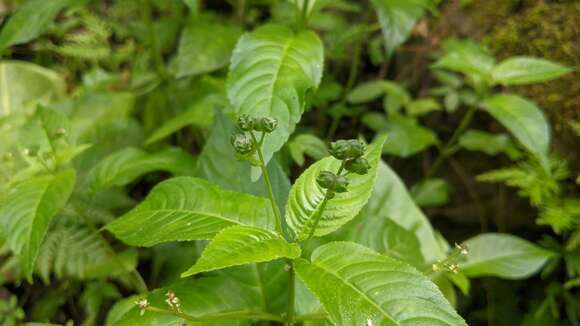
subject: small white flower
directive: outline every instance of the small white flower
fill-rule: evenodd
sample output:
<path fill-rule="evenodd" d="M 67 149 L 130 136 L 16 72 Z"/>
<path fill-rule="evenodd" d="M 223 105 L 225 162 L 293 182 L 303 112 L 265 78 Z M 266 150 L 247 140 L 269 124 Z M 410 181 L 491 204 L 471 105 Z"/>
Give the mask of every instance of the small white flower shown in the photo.
<path fill-rule="evenodd" d="M 143 316 L 146 310 L 149 306 L 150 305 L 148 299 L 147 301 L 146 297 L 135 302 L 135 304 L 139 307 L 140 311 L 140 315 Z"/>
<path fill-rule="evenodd" d="M 367 319 L 367 326 L 373 326 L 373 323 L 371 319 Z"/>

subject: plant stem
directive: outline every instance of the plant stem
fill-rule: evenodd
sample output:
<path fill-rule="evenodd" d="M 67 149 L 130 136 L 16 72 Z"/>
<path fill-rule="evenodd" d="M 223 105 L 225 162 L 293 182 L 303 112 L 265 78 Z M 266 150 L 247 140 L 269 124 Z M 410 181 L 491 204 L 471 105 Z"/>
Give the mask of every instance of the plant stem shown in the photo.
<path fill-rule="evenodd" d="M 287 261 L 289 268 L 289 284 L 288 305 L 287 309 L 286 322 L 287 326 L 291 326 L 294 325 L 295 317 L 295 273 L 293 264 L 291 260 Z"/>
<path fill-rule="evenodd" d="M 450 156 L 457 151 L 457 142 L 462 135 L 469 126 L 472 121 L 476 111 L 476 107 L 469 107 L 460 124 L 453 134 L 449 140 L 441 150 L 439 155 L 427 173 L 425 177 L 429 178 L 436 174 L 446 159 Z"/>
<path fill-rule="evenodd" d="M 261 141 L 258 142 L 253 132 L 250 132 L 251 137 L 259 157 L 260 162 L 260 166 L 264 179 L 273 211 L 276 218 L 276 226 L 277 232 L 284 236 L 282 225 L 282 219 L 280 211 L 276 203 L 275 199 L 272 185 L 268 171 L 266 166 L 261 147 L 264 137 L 261 138 Z"/>
<path fill-rule="evenodd" d="M 150 0 L 142 0 L 142 11 L 143 19 L 145 23 L 147 29 L 155 67 L 158 75 L 161 79 L 167 79 L 167 74 L 164 62 L 163 55 L 159 46 L 153 23 L 152 10 Z"/>
<path fill-rule="evenodd" d="M 148 311 L 176 316 L 185 320 L 195 322 L 199 321 L 220 320 L 228 320 L 251 319 L 255 319 L 262 320 L 283 322 L 284 321 L 280 316 L 273 314 L 261 312 L 252 311 L 248 310 L 230 311 L 198 316 L 194 316 L 183 313 L 161 308 L 149 306 L 150 307 L 144 308 Z"/>

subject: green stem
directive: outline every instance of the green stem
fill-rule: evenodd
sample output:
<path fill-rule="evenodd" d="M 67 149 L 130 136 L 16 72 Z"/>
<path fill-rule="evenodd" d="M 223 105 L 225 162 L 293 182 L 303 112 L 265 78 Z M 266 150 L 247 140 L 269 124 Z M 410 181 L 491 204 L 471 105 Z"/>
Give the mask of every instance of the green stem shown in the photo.
<path fill-rule="evenodd" d="M 441 150 L 439 155 L 427 173 L 425 177 L 429 178 L 436 174 L 443 164 L 447 158 L 456 152 L 458 148 L 457 145 L 458 140 L 469 126 L 473 119 L 476 111 L 476 107 L 469 107 L 460 124 L 453 134 L 449 140 Z"/>
<path fill-rule="evenodd" d="M 158 76 L 162 79 L 167 79 L 167 74 L 164 62 L 163 55 L 159 46 L 153 23 L 152 10 L 150 0 L 142 0 L 142 10 L 143 19 L 145 23 L 147 30 L 153 56 L 154 63 Z"/>
<path fill-rule="evenodd" d="M 276 218 L 276 228 L 278 233 L 284 236 L 282 225 L 282 219 L 280 211 L 276 203 L 275 199 L 272 185 L 270 177 L 266 166 L 261 147 L 264 137 L 262 137 L 261 142 L 257 140 L 253 132 L 250 132 L 251 137 L 259 157 L 260 162 L 260 166 L 264 179 L 273 211 Z"/>
<path fill-rule="evenodd" d="M 261 320 L 274 321 L 281 322 L 285 321 L 279 316 L 274 314 L 245 310 L 223 312 L 212 314 L 198 316 L 194 316 L 186 314 L 181 312 L 177 312 L 172 310 L 160 308 L 150 306 L 144 309 L 148 311 L 164 314 L 172 315 L 183 319 L 189 321 L 195 322 L 199 321 L 222 320 L 256 319 Z"/>
<path fill-rule="evenodd" d="M 288 303 L 286 321 L 287 326 L 291 326 L 294 325 L 295 319 L 295 273 L 293 264 L 291 260 L 287 261 L 289 268 L 289 280 L 288 287 L 289 285 Z"/>

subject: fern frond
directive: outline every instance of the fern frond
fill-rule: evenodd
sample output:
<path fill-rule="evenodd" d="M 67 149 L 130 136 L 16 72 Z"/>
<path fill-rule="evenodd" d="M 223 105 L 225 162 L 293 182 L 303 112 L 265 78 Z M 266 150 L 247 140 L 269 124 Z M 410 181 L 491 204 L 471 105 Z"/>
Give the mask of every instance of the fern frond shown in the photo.
<path fill-rule="evenodd" d="M 555 201 L 547 204 L 542 207 L 538 221 L 538 224 L 549 225 L 558 233 L 571 230 L 580 225 L 580 199 L 575 199 L 570 198 L 559 201 Z"/>

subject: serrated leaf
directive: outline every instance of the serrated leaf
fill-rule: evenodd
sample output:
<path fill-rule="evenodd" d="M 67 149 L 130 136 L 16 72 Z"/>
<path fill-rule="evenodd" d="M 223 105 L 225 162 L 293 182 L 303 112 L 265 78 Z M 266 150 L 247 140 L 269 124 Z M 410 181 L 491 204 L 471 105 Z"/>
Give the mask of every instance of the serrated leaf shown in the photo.
<path fill-rule="evenodd" d="M 274 232 L 254 227 L 240 226 L 233 226 L 222 231 L 216 235 L 203 252 L 196 264 L 182 274 L 182 278 L 200 273 L 233 266 L 254 263 L 265 262 L 281 258 L 299 258 L 301 251 L 297 243 L 289 243 L 280 235 Z"/>
<path fill-rule="evenodd" d="M 142 175 L 158 170 L 170 172 L 175 175 L 193 175 L 195 168 L 195 160 L 187 153 L 181 149 L 172 147 L 155 153 L 148 153 L 141 149 L 128 147 L 106 157 L 90 171 L 88 185 L 94 191 L 99 191 L 106 188 L 123 186 L 129 184 Z"/>
<path fill-rule="evenodd" d="M 506 60 L 497 65 L 493 70 L 493 76 L 494 82 L 500 84 L 508 86 L 511 85 L 522 85 L 547 81 L 558 78 L 574 70 L 570 68 L 544 59 L 529 57 L 514 57 Z"/>
<path fill-rule="evenodd" d="M 155 187 L 143 202 L 134 209 L 106 226 L 115 236 L 130 245 L 148 247 L 162 242 L 210 239 L 216 234 L 225 228 L 237 225 L 246 225 L 260 227 L 271 230 L 274 226 L 274 218 L 271 205 L 267 199 L 236 192 L 224 190 L 205 180 L 189 177 L 177 177 L 162 182 Z"/>
<path fill-rule="evenodd" d="M 335 194 L 335 198 L 329 199 L 322 214 L 314 235 L 321 236 L 331 233 L 355 217 L 366 203 L 371 195 L 375 183 L 377 167 L 380 160 L 381 150 L 387 138 L 385 135 L 376 139 L 368 148 L 365 156 L 371 167 L 366 175 L 351 174 L 347 176 L 349 183 L 347 192 Z M 313 221 L 313 217 L 318 211 L 323 201 L 326 191 L 315 181 L 320 171 L 337 171 L 342 162 L 332 157 L 328 157 L 313 164 L 297 179 L 290 192 L 286 208 L 286 221 L 298 239 L 303 239 L 309 235 Z"/>
<path fill-rule="evenodd" d="M 2 198 L 0 210 L 0 224 L 2 231 L 6 236 L 8 245 L 14 253 L 18 256 L 27 277 L 31 281 L 35 262 L 50 222 L 66 203 L 75 185 L 75 171 L 67 170 L 58 174 L 42 176 L 27 180 L 13 187 L 6 196 Z"/>
<path fill-rule="evenodd" d="M 216 16 L 207 14 L 191 16 L 189 21 L 186 25 L 182 32 L 177 52 L 177 56 L 171 68 L 177 78 L 201 74 L 209 72 L 225 67 L 229 60 L 237 40 L 242 32 L 240 27 L 223 20 Z"/>
<path fill-rule="evenodd" d="M 61 10 L 71 5 L 84 2 L 81 0 L 53 0 L 49 1 L 41 0 L 29 0 L 21 5 L 18 9 L 5 25 L 0 33 L 0 51 L 12 45 L 24 43 L 32 40 L 45 32 L 56 16 Z"/>
<path fill-rule="evenodd" d="M 548 155 L 551 135 L 549 123 L 541 110 L 531 101 L 515 95 L 496 95 L 485 100 L 484 104 L 487 111 L 507 129 L 511 132 L 514 136 L 528 151 L 534 155 L 546 170 L 549 170 L 549 160 Z"/>
<path fill-rule="evenodd" d="M 307 92 L 317 87 L 321 80 L 323 65 L 323 48 L 322 43 L 316 34 L 310 31 L 305 31 L 295 34 L 287 27 L 269 24 L 258 28 L 252 32 L 246 34 L 241 37 L 234 51 L 231 62 L 227 88 L 228 97 L 237 115 L 248 114 L 252 116 L 268 116 L 278 119 L 278 128 L 266 137 L 263 147 L 266 162 L 283 146 L 299 121 L 305 108 Z"/>
<path fill-rule="evenodd" d="M 333 242 L 318 248 L 312 255 L 311 262 L 301 259 L 294 261 L 297 274 L 307 287 L 317 295 L 335 325 L 418 325 L 467 325 L 453 309 L 436 286 L 429 279 L 412 267 L 391 257 L 381 255 L 365 247 L 350 242 Z"/>
<path fill-rule="evenodd" d="M 391 0 L 372 0 L 371 2 L 377 12 L 381 26 L 387 52 L 391 55 L 400 45 L 406 41 L 416 23 L 425 14 L 425 9 L 431 2 L 427 0 L 409 0 L 405 1 Z"/>
<path fill-rule="evenodd" d="M 41 103 L 46 104 L 62 96 L 65 91 L 65 85 L 63 80 L 53 71 L 31 63 L 16 61 L 2 61 L 0 64 L 0 116 L 4 116 L 13 113 L 25 111 L 30 112 L 32 108 L 36 108 L 36 103 Z"/>
<path fill-rule="evenodd" d="M 390 140 L 383 148 L 383 153 L 389 154 L 405 158 L 409 157 L 433 145 L 438 143 L 438 138 L 434 132 L 418 124 L 416 119 L 396 113 L 391 113 L 387 120 L 383 114 L 374 113 L 370 113 L 363 116 L 362 121 L 373 130 L 381 134 L 387 134 Z"/>
<path fill-rule="evenodd" d="M 554 253 L 539 247 L 523 239 L 507 234 L 488 233 L 481 234 L 464 242 L 469 251 L 465 262 L 459 264 L 461 271 L 467 276 L 471 277 L 494 276 L 509 279 L 520 279 L 529 277 L 536 272 L 547 262 L 549 258 L 553 257 Z"/>
<path fill-rule="evenodd" d="M 200 316 L 238 310 L 258 310 L 258 304 L 257 299 L 253 293 L 248 293 L 243 286 L 231 280 L 221 277 L 207 277 L 196 279 L 192 279 L 176 283 L 164 288 L 154 290 L 146 297 L 153 307 L 167 307 L 166 301 L 166 293 L 173 292 L 180 301 L 181 308 L 184 313 L 191 316 Z M 183 320 L 179 317 L 170 314 L 153 312 L 148 311 L 141 315 L 139 309 L 133 301 L 133 307 L 121 317 L 115 316 L 108 325 L 115 326 L 171 326 L 180 325 Z M 197 324 L 212 326 L 233 326 L 250 325 L 249 321 L 233 320 L 206 320 Z M 125 310 L 129 307 L 121 307 L 120 310 Z"/>

